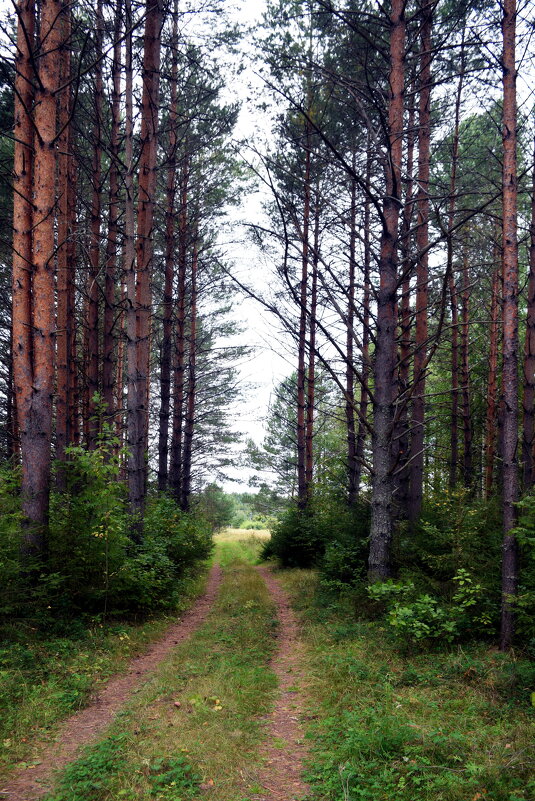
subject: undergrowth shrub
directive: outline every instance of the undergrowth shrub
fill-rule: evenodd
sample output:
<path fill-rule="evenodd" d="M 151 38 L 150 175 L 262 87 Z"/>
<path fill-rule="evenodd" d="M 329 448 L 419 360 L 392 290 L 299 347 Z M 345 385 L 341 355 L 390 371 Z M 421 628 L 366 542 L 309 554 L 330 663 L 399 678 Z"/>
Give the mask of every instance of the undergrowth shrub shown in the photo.
<path fill-rule="evenodd" d="M 369 525 L 369 509 L 363 502 L 350 510 L 344 502 L 334 498 L 320 496 L 312 499 L 305 510 L 300 510 L 296 504 L 289 507 L 272 529 L 271 538 L 265 543 L 262 553 L 262 558 L 276 558 L 283 567 L 306 567 L 319 566 L 325 584 L 331 582 L 333 586 L 341 587 L 347 582 L 351 583 L 361 575 L 365 562 L 367 537 Z"/>
<path fill-rule="evenodd" d="M 429 594 L 419 594 L 413 582 L 395 582 L 391 580 L 384 582 L 378 582 L 368 587 L 368 594 L 373 600 L 381 602 L 386 609 L 385 620 L 397 640 L 402 644 L 428 644 L 432 642 L 441 642 L 450 643 L 464 636 L 477 634 L 481 635 L 492 629 L 492 615 L 485 598 L 485 591 L 481 584 L 475 583 L 470 574 L 464 569 L 459 569 L 452 579 L 456 589 L 449 603 L 442 602 Z"/>
<path fill-rule="evenodd" d="M 119 479 L 120 466 L 117 439 L 106 430 L 94 450 L 72 447 L 67 450 L 68 462 L 56 465 L 56 474 L 62 486 L 51 493 L 48 537 L 48 557 L 45 563 L 21 566 L 20 554 L 21 536 L 20 483 L 17 471 L 0 470 L 0 535 L 2 539 L 2 552 L 0 556 L 0 616 L 21 618 L 30 617 L 41 627 L 56 628 L 63 620 L 84 617 L 96 620 L 110 614 L 146 613 L 176 608 L 183 588 L 181 582 L 198 563 L 209 556 L 212 546 L 210 524 L 198 514 L 182 512 L 170 496 L 159 495 L 148 500 L 144 526 L 144 536 L 141 545 L 131 540 L 132 519 L 128 512 L 126 486 Z"/>

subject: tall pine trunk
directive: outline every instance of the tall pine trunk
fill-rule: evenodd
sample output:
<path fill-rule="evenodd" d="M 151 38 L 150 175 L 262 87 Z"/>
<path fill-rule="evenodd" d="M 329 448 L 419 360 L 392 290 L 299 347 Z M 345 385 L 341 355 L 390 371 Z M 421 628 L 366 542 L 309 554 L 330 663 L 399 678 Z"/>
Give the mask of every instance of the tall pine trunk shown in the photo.
<path fill-rule="evenodd" d="M 417 520 L 421 511 L 423 491 L 425 431 L 425 388 L 426 352 L 428 336 L 428 254 L 427 247 L 429 243 L 428 227 L 431 123 L 431 86 L 432 32 L 434 1 L 422 0 L 421 5 L 422 26 L 421 33 L 420 79 L 418 126 L 418 175 L 416 243 L 417 247 L 415 342 L 414 365 L 414 385 L 412 416 L 411 461 L 409 516 L 411 521 Z"/>
<path fill-rule="evenodd" d="M 160 383 L 161 401 L 159 415 L 158 465 L 158 490 L 166 491 L 168 483 L 168 452 L 171 382 L 172 331 L 173 311 L 173 293 L 175 246 L 175 205 L 177 149 L 177 84 L 178 62 L 178 4 L 175 0 L 173 22 L 172 46 L 171 90 L 169 117 L 169 147 L 166 192 L 165 235 L 165 268 L 163 310 L 163 330 L 161 352 Z"/>
<path fill-rule="evenodd" d="M 535 165 L 533 171 L 531 211 L 529 261 L 529 271 L 526 328 L 524 355 L 523 425 L 523 463 L 524 489 L 529 491 L 535 482 L 534 458 L 535 436 L 535 411 L 534 407 L 535 397 Z M 535 138 L 534 140 L 534 166 L 535 164 Z"/>
<path fill-rule="evenodd" d="M 388 161 L 386 167 L 386 191 L 383 203 L 383 225 L 381 235 L 379 266 L 379 289 L 377 295 L 377 316 L 374 385 L 373 478 L 369 558 L 369 577 L 371 581 L 386 579 L 390 574 L 390 552 L 394 521 L 392 460 L 391 455 L 395 385 L 397 309 L 397 253 L 399 210 L 401 199 L 401 164 L 402 160 L 404 67 L 405 33 L 404 0 L 392 0 L 390 23 L 390 96 L 388 114 Z"/>
<path fill-rule="evenodd" d="M 191 291 L 189 345 L 188 360 L 188 378 L 184 433 L 184 442 L 182 466 L 180 501 L 181 508 L 185 511 L 189 509 L 191 490 L 192 466 L 192 454 L 195 418 L 196 384 L 196 359 L 197 293 L 198 251 L 198 232 L 194 231 L 191 267 Z"/>
<path fill-rule="evenodd" d="M 504 397 L 503 432 L 503 519 L 502 610 L 500 640 L 500 647 L 504 650 L 511 646 L 514 630 L 514 614 L 511 600 L 517 593 L 518 570 L 517 542 L 513 531 L 516 521 L 516 505 L 519 493 L 517 456 L 518 430 L 518 254 L 517 227 L 517 133 L 515 42 L 516 36 L 516 0 L 504 0 L 502 24 L 503 42 L 503 172 L 502 187 L 503 209 L 503 375 Z"/>
<path fill-rule="evenodd" d="M 144 514 L 148 464 L 148 424 L 151 298 L 151 274 L 153 254 L 153 230 L 156 182 L 158 106 L 160 59 L 160 38 L 162 23 L 162 0 L 147 0 L 144 33 L 143 84 L 141 110 L 141 150 L 139 162 L 136 257 L 136 407 L 134 411 L 136 419 L 136 438 L 133 444 L 132 460 L 135 468 L 132 472 L 136 482 L 130 487 L 130 505 L 140 520 Z"/>
<path fill-rule="evenodd" d="M 103 19 L 102 0 L 98 0 L 96 25 L 94 119 L 93 142 L 92 190 L 89 251 L 90 259 L 90 268 L 87 284 L 87 309 L 86 362 L 87 366 L 86 385 L 87 445 L 94 449 L 99 428 L 98 412 L 95 396 L 99 391 L 100 346 L 99 335 L 99 320 L 100 290 L 98 282 L 100 259 L 102 172 L 102 131 L 103 97 L 104 93 L 102 57 L 103 47 Z"/>
<path fill-rule="evenodd" d="M 306 120 L 305 145 L 305 169 L 303 189 L 304 195 L 302 234 L 302 258 L 299 300 L 298 358 L 297 375 L 297 463 L 298 505 L 301 510 L 306 507 L 308 499 L 308 491 L 306 473 L 306 331 L 308 288 L 310 206 L 311 194 L 310 178 L 311 164 L 310 135 L 310 125 Z"/>
<path fill-rule="evenodd" d="M 115 329 L 117 269 L 118 229 L 120 199 L 119 190 L 120 136 L 121 49 L 122 0 L 118 0 L 115 11 L 114 44 L 112 66 L 111 140 L 110 145 L 108 234 L 107 240 L 105 270 L 103 351 L 102 382 L 102 395 L 105 406 L 105 415 L 112 424 L 116 406 L 114 388 L 116 373 L 116 345 L 117 337 Z"/>

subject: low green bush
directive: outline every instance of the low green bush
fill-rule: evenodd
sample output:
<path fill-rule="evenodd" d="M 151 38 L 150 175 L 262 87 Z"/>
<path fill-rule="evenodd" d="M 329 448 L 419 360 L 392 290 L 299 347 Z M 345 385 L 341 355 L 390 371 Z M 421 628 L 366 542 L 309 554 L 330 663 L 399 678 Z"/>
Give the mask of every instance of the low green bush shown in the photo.
<path fill-rule="evenodd" d="M 1 470 L 0 475 L 0 534 L 3 548 L 0 558 L 0 617 L 32 618 L 35 624 L 56 631 L 61 621 L 78 617 L 96 620 L 108 615 L 143 614 L 176 608 L 182 591 L 181 582 L 198 563 L 209 556 L 212 547 L 211 524 L 198 513 L 184 513 L 171 497 L 162 494 L 148 499 L 144 522 L 142 543 L 138 544 L 131 539 L 132 519 L 128 511 L 126 487 L 120 479 L 120 462 L 115 438 L 105 431 L 96 448 L 70 447 L 67 452 L 68 462 L 55 465 L 62 489 L 51 492 L 48 537 L 48 554 L 45 562 L 29 567 L 20 560 L 21 532 L 20 483 L 17 471 Z"/>
<path fill-rule="evenodd" d="M 263 558 L 276 558 L 283 567 L 319 567 L 325 587 L 341 588 L 347 583 L 352 584 L 361 577 L 365 566 L 367 537 L 369 525 L 369 508 L 363 503 L 350 509 L 344 502 L 334 498 L 320 496 L 312 499 L 303 511 L 294 504 L 289 507 L 272 529 L 270 540 L 266 542 L 262 554 Z"/>
<path fill-rule="evenodd" d="M 492 617 L 485 603 L 485 591 L 481 584 L 474 582 L 467 570 L 460 569 L 453 578 L 456 589 L 450 603 L 443 603 L 430 594 L 418 594 L 413 582 L 378 582 L 367 588 L 370 598 L 383 604 L 386 609 L 385 619 L 391 631 L 399 642 L 404 645 L 417 643 L 421 644 L 435 642 L 449 644 L 463 636 L 481 634 L 492 628 Z"/>

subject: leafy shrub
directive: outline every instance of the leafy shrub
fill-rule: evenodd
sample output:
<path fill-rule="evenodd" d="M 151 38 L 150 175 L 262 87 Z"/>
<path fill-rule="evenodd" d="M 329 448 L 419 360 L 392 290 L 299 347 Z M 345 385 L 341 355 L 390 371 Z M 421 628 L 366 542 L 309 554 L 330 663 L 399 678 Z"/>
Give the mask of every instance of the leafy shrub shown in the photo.
<path fill-rule="evenodd" d="M 523 498 L 519 504 L 520 513 L 518 525 L 515 531 L 520 551 L 520 582 L 517 596 L 514 602 L 516 617 L 516 630 L 518 634 L 522 635 L 531 656 L 535 657 L 535 495 L 530 493 Z"/>
<path fill-rule="evenodd" d="M 394 635 L 401 642 L 419 643 L 443 641 L 449 643 L 460 637 L 469 633 L 480 633 L 490 626 L 492 621 L 482 601 L 484 597 L 484 589 L 480 584 L 476 584 L 466 570 L 460 569 L 453 578 L 456 588 L 450 603 L 445 604 L 429 594 L 418 594 L 413 582 L 378 582 L 368 588 L 368 594 L 372 599 L 382 602 L 386 608 L 386 621 Z"/>
<path fill-rule="evenodd" d="M 343 502 L 336 499 L 320 496 L 311 500 L 306 509 L 300 510 L 295 504 L 289 507 L 280 520 L 272 529 L 271 539 L 265 544 L 262 554 L 263 558 L 276 557 L 283 566 L 292 567 L 302 567 L 319 566 L 325 585 L 342 586 L 353 583 L 357 577 L 361 575 L 365 562 L 366 544 L 369 522 L 369 510 L 363 503 L 350 510 Z"/>
<path fill-rule="evenodd" d="M 61 621 L 78 616 L 96 618 L 109 614 L 139 612 L 176 608 L 180 598 L 181 580 L 198 562 L 207 558 L 212 548 L 210 524 L 199 515 L 182 512 L 174 500 L 164 495 L 149 499 L 144 524 L 144 538 L 141 544 L 134 544 L 130 537 L 132 522 L 128 509 L 125 484 L 119 480 L 120 464 L 115 437 L 105 430 L 94 450 L 74 446 L 67 450 L 68 462 L 56 465 L 64 490 L 51 492 L 49 523 L 48 556 L 45 564 L 35 564 L 31 582 L 20 568 L 20 500 L 18 473 L 4 470 L 0 472 L 0 532 L 3 548 L 0 558 L 0 615 L 31 616 L 36 623 L 56 629 Z"/>

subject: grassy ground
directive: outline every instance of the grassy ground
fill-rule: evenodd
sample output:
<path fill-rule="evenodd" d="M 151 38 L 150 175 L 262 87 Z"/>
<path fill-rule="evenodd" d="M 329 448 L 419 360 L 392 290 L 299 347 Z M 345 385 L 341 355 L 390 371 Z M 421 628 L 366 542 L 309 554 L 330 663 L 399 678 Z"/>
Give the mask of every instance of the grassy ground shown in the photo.
<path fill-rule="evenodd" d="M 263 735 L 261 716 L 269 712 L 276 680 L 267 662 L 274 648 L 275 610 L 262 579 L 248 563 L 254 559 L 258 544 L 226 534 L 218 538 L 218 558 L 224 566 L 224 579 L 216 604 L 206 623 L 189 640 L 178 647 L 121 714 L 105 739 L 85 752 L 65 773 L 58 790 L 48 801 L 94 801 L 164 799 L 185 801 L 209 789 L 211 801 L 240 801 L 259 789 L 255 784 L 255 766 L 258 762 L 258 747 Z"/>
<path fill-rule="evenodd" d="M 356 623 L 350 608 L 335 603 L 320 605 L 315 600 L 315 576 L 309 571 L 288 571 L 280 574 L 301 616 L 309 649 L 313 705 L 309 730 L 313 755 L 309 772 L 315 798 L 325 801 L 521 801 L 535 798 L 535 709 L 531 708 L 527 665 L 480 645 L 441 652 L 401 655 L 379 623 Z"/>
<path fill-rule="evenodd" d="M 49 740 L 55 730 L 56 724 L 68 715 L 84 706 L 100 683 L 122 670 L 133 656 L 145 650 L 149 643 L 161 635 L 169 623 L 169 618 L 162 617 L 139 624 L 116 622 L 89 627 L 78 621 L 63 623 L 61 632 L 51 635 L 19 622 L 4 626 L 0 633 L 2 644 L 0 651 L 0 772 L 25 762 L 40 740 Z M 203 589 L 206 574 L 205 570 L 201 576 L 184 582 L 183 609 L 188 608 Z"/>

